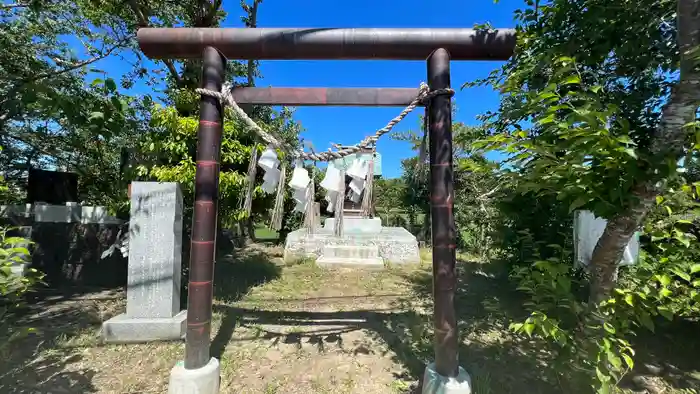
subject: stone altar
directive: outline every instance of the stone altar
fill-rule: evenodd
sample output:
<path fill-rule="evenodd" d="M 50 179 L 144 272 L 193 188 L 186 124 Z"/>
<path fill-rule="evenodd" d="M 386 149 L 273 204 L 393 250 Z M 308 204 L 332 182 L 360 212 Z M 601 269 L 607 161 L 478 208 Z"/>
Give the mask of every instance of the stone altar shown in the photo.
<path fill-rule="evenodd" d="M 285 245 L 284 256 L 284 261 L 291 261 L 308 258 L 316 258 L 319 265 L 328 267 L 332 266 L 382 268 L 387 264 L 419 263 L 420 259 L 417 238 L 407 230 L 401 227 L 381 227 L 380 219 L 375 217 L 371 219 L 362 218 L 352 219 L 359 221 L 368 221 L 364 224 L 353 222 L 340 237 L 334 236 L 331 218 L 327 219 L 324 227 L 317 228 L 313 234 L 309 234 L 306 229 L 299 229 L 288 234 Z M 379 220 L 379 228 L 375 225 Z M 344 225 L 348 218 L 344 218 Z"/>
<path fill-rule="evenodd" d="M 403 227 L 383 227 L 380 217 L 363 217 L 360 203 L 345 199 L 343 206 L 343 227 L 342 236 L 336 236 L 333 231 L 336 218 L 327 218 L 323 226 L 316 227 L 312 233 L 303 228 L 287 234 L 283 260 L 288 261 L 310 258 L 316 259 L 317 265 L 325 267 L 358 267 L 374 269 L 383 269 L 386 264 L 419 263 L 420 259 L 417 238 Z M 381 176 L 381 155 L 373 150 L 347 156 L 329 163 L 329 164 L 347 171 L 354 160 L 374 160 L 373 173 L 375 178 Z M 346 188 L 349 184 L 350 177 L 346 177 Z"/>

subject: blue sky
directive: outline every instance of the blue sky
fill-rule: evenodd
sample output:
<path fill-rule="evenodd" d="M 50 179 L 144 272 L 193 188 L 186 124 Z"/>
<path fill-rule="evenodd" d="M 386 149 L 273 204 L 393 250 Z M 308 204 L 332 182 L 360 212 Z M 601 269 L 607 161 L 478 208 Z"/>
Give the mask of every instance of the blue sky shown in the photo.
<path fill-rule="evenodd" d="M 494 27 L 514 27 L 513 10 L 524 5 L 522 1 L 508 0 L 494 4 L 492 0 L 443 0 L 439 2 L 412 0 L 359 0 L 348 2 L 321 0 L 266 0 L 259 6 L 258 27 L 471 27 L 476 23 L 490 22 Z M 296 87 L 416 87 L 426 79 L 425 62 L 419 61 L 262 61 L 260 67 L 263 78 L 257 80 L 257 86 Z M 330 143 L 352 144 L 382 127 L 399 112 L 401 108 L 309 107 L 297 108 L 295 117 L 305 129 L 301 137 L 312 142 L 317 150 L 326 150 Z M 498 94 L 489 88 L 459 89 L 463 83 L 484 76 L 499 66 L 501 62 L 452 62 L 452 85 L 457 91 L 454 98 L 459 109 L 455 120 L 476 125 L 476 116 L 498 106 Z M 378 149 L 383 157 L 384 177 L 400 177 L 400 159 L 412 156 L 409 144 L 385 138 L 379 140 Z M 227 1 L 223 2 L 229 15 L 223 27 L 241 27 L 239 1 Z M 127 72 L 129 67 L 116 58 L 109 58 L 96 66 L 111 73 Z M 419 127 L 418 113 L 423 113 L 421 108 L 395 127 L 396 131 L 415 130 Z M 133 93 L 146 93 L 144 86 L 139 85 Z"/>

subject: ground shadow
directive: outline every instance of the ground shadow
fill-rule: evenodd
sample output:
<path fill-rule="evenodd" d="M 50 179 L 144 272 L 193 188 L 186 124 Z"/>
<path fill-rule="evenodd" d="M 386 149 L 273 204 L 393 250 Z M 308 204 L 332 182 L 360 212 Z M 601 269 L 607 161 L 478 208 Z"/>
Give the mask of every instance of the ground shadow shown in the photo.
<path fill-rule="evenodd" d="M 632 346 L 636 352 L 634 371 L 625 377 L 620 386 L 634 390 L 645 390 L 651 392 L 662 392 L 663 388 L 659 389 L 659 379 L 668 386 L 678 389 L 687 389 L 700 390 L 700 362 L 697 357 L 700 352 L 700 338 L 698 334 L 700 330 L 700 322 L 687 320 L 675 320 L 671 322 L 659 319 L 655 323 L 656 328 L 654 333 L 644 330 L 639 331 L 638 335 L 632 338 Z"/>
<path fill-rule="evenodd" d="M 228 316 L 235 316 L 235 323 L 241 327 L 255 328 L 249 337 L 232 339 L 232 341 L 249 341 L 268 340 L 271 346 L 282 344 L 301 346 L 306 343 L 315 346 L 320 353 L 332 348 L 351 354 L 375 354 L 384 358 L 389 353 L 407 369 L 406 375 L 395 375 L 396 380 L 419 380 L 426 364 L 432 359 L 432 335 L 430 318 L 412 311 L 396 312 L 392 309 L 325 312 L 313 312 L 289 310 L 268 311 L 220 305 L 216 309 Z M 480 382 L 475 382 L 476 388 L 490 386 L 492 391 L 475 391 L 481 393 L 508 393 L 512 392 L 561 393 L 559 389 L 539 380 L 540 374 L 532 373 L 537 370 L 530 365 L 533 359 L 529 355 L 536 354 L 534 347 L 528 349 L 523 344 L 517 349 L 505 349 L 500 342 L 491 343 L 466 341 L 460 356 L 466 361 L 462 363 Z M 378 347 L 370 340 L 361 342 L 345 343 L 342 335 L 357 330 L 365 330 L 375 335 L 386 347 Z M 293 332 L 273 332 L 259 327 L 274 324 L 301 328 Z M 529 372 L 532 376 L 527 379 L 519 379 Z M 420 389 L 414 386 L 409 392 Z"/>
<path fill-rule="evenodd" d="M 15 327 L 27 327 L 36 330 L 4 347 L 0 361 L 0 393 L 39 393 L 50 392 L 85 393 L 100 392 L 92 382 L 97 370 L 81 363 L 82 355 L 75 352 L 75 341 L 84 338 L 96 339 L 94 332 L 98 330 L 103 320 L 114 315 L 118 310 L 104 310 L 105 301 L 113 305 L 115 300 L 123 299 L 123 294 L 117 291 L 103 291 L 103 292 L 79 296 L 45 295 L 19 316 L 14 316 L 10 319 Z M 86 331 L 94 334 L 81 337 Z M 2 338 L 3 344 L 7 343 L 7 338 Z"/>
<path fill-rule="evenodd" d="M 458 284 L 455 296 L 455 305 L 460 333 L 460 364 L 472 374 L 477 392 L 496 393 L 590 393 L 589 383 L 581 380 L 583 376 L 559 375 L 564 370 L 546 342 L 514 336 L 508 329 L 509 322 L 524 320 L 527 316 L 523 297 L 507 277 L 508 265 L 499 263 L 482 264 L 472 261 L 457 261 Z M 693 321 L 658 321 L 656 333 L 645 331 L 630 339 L 636 352 L 636 369 L 625 378 L 620 386 L 638 392 L 659 393 L 670 388 L 700 390 L 700 362 L 696 361 L 700 350 L 700 338 L 697 334 L 700 323 Z M 433 359 L 432 331 L 429 335 L 416 335 L 417 327 L 428 327 L 432 325 L 431 316 L 414 316 L 418 321 L 402 321 L 406 316 L 397 317 L 383 336 L 385 341 L 391 340 L 396 360 L 406 366 L 411 378 L 420 379 L 426 362 Z M 432 292 L 432 275 L 427 272 L 420 272 L 406 277 L 422 299 L 430 300 Z M 649 377 L 661 378 L 664 387 L 660 387 L 659 381 L 651 381 Z"/>
<path fill-rule="evenodd" d="M 227 342 L 266 340 L 273 346 L 277 344 L 312 345 L 322 352 L 331 347 L 353 354 L 359 353 L 390 357 L 405 368 L 405 374 L 395 376 L 396 380 L 409 381 L 421 380 L 426 364 L 433 360 L 433 326 L 430 305 L 432 276 L 424 271 L 418 274 L 406 274 L 417 297 L 400 297 L 388 309 L 369 309 L 350 311 L 316 312 L 293 310 L 268 310 L 250 309 L 226 305 L 217 305 L 214 309 L 224 316 L 224 322 L 212 344 L 212 355 L 220 357 Z M 521 301 L 503 277 L 485 269 L 490 267 L 481 264 L 464 262 L 459 267 L 459 287 L 456 297 L 461 340 L 460 353 L 461 364 L 472 373 L 476 390 L 479 394 L 520 392 L 553 394 L 562 392 L 556 377 L 542 373 L 542 364 L 550 361 L 547 353 L 541 351 L 541 345 L 533 341 L 526 341 L 509 334 L 507 328 L 510 320 L 525 317 Z M 362 329 L 370 334 L 363 343 L 343 343 L 343 334 Z M 261 328 L 266 325 L 282 325 L 299 328 L 291 332 L 274 332 Z M 249 337 L 231 339 L 236 326 L 249 328 L 252 333 Z M 415 302 L 417 298 L 425 301 L 425 313 L 418 312 L 422 307 Z M 408 392 L 421 389 L 413 386 Z M 377 342 L 387 345 L 377 347 Z"/>
<path fill-rule="evenodd" d="M 279 277 L 281 273 L 281 267 L 273 262 L 266 253 L 259 251 L 246 251 L 242 250 L 234 257 L 224 258 L 216 263 L 214 277 L 214 296 L 217 302 L 228 304 L 239 300 L 252 288 Z M 223 313 L 221 323 L 216 335 L 209 346 L 212 357 L 220 358 L 236 327 L 239 316 L 227 309 L 227 313 Z M 222 309 L 216 305 L 215 311 Z"/>
<path fill-rule="evenodd" d="M 562 393 L 562 385 L 557 376 L 543 371 L 543 365 L 552 362 L 552 356 L 543 350 L 540 343 L 513 335 L 508 329 L 510 322 L 525 319 L 527 315 L 523 307 L 523 300 L 508 280 L 506 266 L 498 263 L 484 264 L 474 261 L 457 261 L 457 287 L 455 295 L 455 306 L 460 340 L 459 356 L 460 364 L 471 374 L 476 393 Z M 408 376 L 399 378 L 421 379 L 426 363 L 434 360 L 432 318 L 432 286 L 433 278 L 430 272 L 419 271 L 405 276 L 428 313 L 419 315 L 391 316 L 389 320 L 384 322 L 385 331 L 377 330 L 382 339 L 389 344 L 394 353 L 395 360 L 405 366 Z"/>

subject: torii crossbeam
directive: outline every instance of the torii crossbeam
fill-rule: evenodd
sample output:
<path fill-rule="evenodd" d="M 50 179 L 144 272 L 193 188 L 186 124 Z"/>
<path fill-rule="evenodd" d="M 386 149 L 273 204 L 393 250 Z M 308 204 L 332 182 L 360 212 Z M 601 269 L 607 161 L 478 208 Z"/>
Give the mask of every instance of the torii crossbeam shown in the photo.
<path fill-rule="evenodd" d="M 485 31 L 457 28 L 363 28 L 359 29 L 339 28 L 142 28 L 137 33 L 138 43 L 145 55 L 154 59 L 177 58 L 203 58 L 202 88 L 219 92 L 223 86 L 226 58 L 267 60 L 302 59 L 364 59 L 427 60 L 428 83 L 431 90 L 450 88 L 450 60 L 506 60 L 512 55 L 515 45 L 515 32 L 512 28 Z M 441 95 L 433 98 L 428 108 L 433 269 L 435 372 L 444 377 L 458 376 L 458 335 L 454 304 L 456 281 L 456 235 L 454 215 L 451 96 Z M 213 272 L 217 210 L 219 167 L 223 114 L 221 103 L 213 97 L 203 95 L 201 99 L 195 186 L 195 200 L 191 248 L 185 362 L 185 369 L 194 371 L 210 362 L 210 339 L 213 289 Z M 416 89 L 376 88 L 361 89 L 287 88 L 239 88 L 234 90 L 234 99 L 241 104 L 293 105 L 404 106 L 415 97 Z"/>

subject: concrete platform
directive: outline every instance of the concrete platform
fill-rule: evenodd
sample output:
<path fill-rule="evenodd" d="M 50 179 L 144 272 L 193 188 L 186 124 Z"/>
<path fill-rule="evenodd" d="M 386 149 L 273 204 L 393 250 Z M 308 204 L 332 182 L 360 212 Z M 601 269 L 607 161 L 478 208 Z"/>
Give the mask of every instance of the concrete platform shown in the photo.
<path fill-rule="evenodd" d="M 418 243 L 415 237 L 405 229 L 400 227 L 384 227 L 378 232 L 345 232 L 342 237 L 336 237 L 331 229 L 318 227 L 313 234 L 308 234 L 305 229 L 297 230 L 288 234 L 285 245 L 284 260 L 288 262 L 306 258 L 319 259 L 324 255 L 324 248 L 334 247 L 339 251 L 358 248 L 357 256 L 349 253 L 350 260 L 341 255 L 349 264 L 352 259 L 375 258 L 374 256 L 364 256 L 360 254 L 367 248 L 376 248 L 377 254 L 376 258 L 382 259 L 382 263 L 395 264 L 416 263 L 420 262 Z M 326 256 L 327 259 L 321 260 L 320 264 L 334 264 L 335 257 Z M 353 266 L 364 266 L 359 261 Z M 376 265 L 376 262 L 369 265 Z"/>
<path fill-rule="evenodd" d="M 102 337 L 106 343 L 139 343 L 155 341 L 180 340 L 184 339 L 186 330 L 186 321 L 187 311 L 185 310 L 170 318 L 152 318 L 130 317 L 125 314 L 118 315 L 102 323 Z"/>

